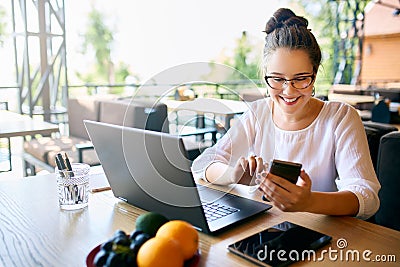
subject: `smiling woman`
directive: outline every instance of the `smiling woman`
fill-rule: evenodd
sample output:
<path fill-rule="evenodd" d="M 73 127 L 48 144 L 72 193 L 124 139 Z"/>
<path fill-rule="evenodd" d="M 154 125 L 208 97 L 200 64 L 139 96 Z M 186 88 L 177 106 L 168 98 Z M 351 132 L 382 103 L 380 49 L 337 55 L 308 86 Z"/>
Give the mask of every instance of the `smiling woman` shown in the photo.
<path fill-rule="evenodd" d="M 312 99 L 314 83 L 314 77 L 313 66 L 310 61 L 310 56 L 305 50 L 294 49 L 284 48 L 277 48 L 274 53 L 269 56 L 268 64 L 266 64 L 267 82 L 270 88 L 269 93 L 275 107 L 273 117 L 277 126 L 285 130 L 297 130 L 305 128 L 313 122 L 320 112 L 323 103 L 315 98 Z M 280 62 L 290 62 L 290 64 L 283 64 Z"/>
<path fill-rule="evenodd" d="M 265 30 L 266 34 L 263 59 L 263 70 L 270 97 L 252 102 L 250 108 L 230 130 L 212 147 L 204 151 L 194 162 L 192 168 L 196 177 L 204 179 L 212 183 L 223 184 L 238 183 L 248 185 L 258 184 L 258 188 L 273 205 L 284 211 L 303 211 L 331 215 L 349 215 L 365 219 L 373 215 L 379 207 L 378 193 L 380 185 L 375 174 L 369 152 L 366 135 L 360 118 L 355 109 L 346 104 L 338 102 L 324 102 L 314 97 L 314 83 L 321 60 L 321 51 L 315 38 L 308 26 L 308 22 L 305 18 L 295 15 L 291 10 L 282 8 L 276 11 L 268 21 Z M 265 166 L 273 159 L 301 163 L 303 168 L 295 184 L 280 176 L 268 172 Z"/>

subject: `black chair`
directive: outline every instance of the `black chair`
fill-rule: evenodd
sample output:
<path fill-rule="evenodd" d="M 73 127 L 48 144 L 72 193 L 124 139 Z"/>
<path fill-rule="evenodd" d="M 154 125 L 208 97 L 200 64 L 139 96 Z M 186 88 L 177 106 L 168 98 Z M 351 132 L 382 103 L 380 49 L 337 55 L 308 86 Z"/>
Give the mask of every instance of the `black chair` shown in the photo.
<path fill-rule="evenodd" d="M 381 137 L 388 133 L 399 130 L 396 127 L 388 124 L 380 123 L 369 121 L 363 121 L 364 128 L 366 132 L 369 148 L 370 154 L 373 164 L 375 171 L 377 166 L 377 161 Z"/>
<path fill-rule="evenodd" d="M 391 114 L 388 106 L 385 101 L 386 100 L 380 100 L 377 105 L 374 106 L 371 111 L 371 121 L 375 122 L 384 123 L 390 123 L 391 119 Z"/>
<path fill-rule="evenodd" d="M 155 103 L 152 101 L 138 100 L 132 101 L 129 99 L 124 99 L 119 101 L 111 100 L 101 101 L 100 106 L 99 121 L 114 124 L 137 128 L 143 128 L 147 130 L 169 133 L 168 109 L 166 104 L 162 103 Z M 192 131 L 176 133 L 181 137 L 199 136 L 203 138 L 199 141 L 193 142 L 187 138 L 184 138 L 184 143 L 188 153 L 188 159 L 193 160 L 202 153 L 202 152 L 207 146 L 204 142 L 204 135 L 210 133 L 212 138 L 212 144 L 216 142 L 217 129 L 209 127 L 206 128 L 196 129 Z M 84 149 L 89 149 L 89 147 L 85 147 Z"/>
<path fill-rule="evenodd" d="M 396 230 L 400 231 L 400 156 L 400 132 L 397 131 L 386 134 L 381 139 L 378 157 L 377 168 L 377 175 L 381 185 L 381 189 L 379 193 L 380 202 L 380 207 L 374 218 L 376 223 Z"/>

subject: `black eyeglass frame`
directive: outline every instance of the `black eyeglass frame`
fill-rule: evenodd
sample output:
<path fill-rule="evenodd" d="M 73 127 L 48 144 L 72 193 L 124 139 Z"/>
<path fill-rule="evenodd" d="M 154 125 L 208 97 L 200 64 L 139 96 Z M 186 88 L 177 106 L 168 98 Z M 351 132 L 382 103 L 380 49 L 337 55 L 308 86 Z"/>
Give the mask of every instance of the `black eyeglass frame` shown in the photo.
<path fill-rule="evenodd" d="M 268 75 L 264 77 L 265 81 L 269 87 L 275 90 L 283 90 L 283 88 L 279 89 L 273 87 L 269 84 L 268 79 L 271 78 L 278 78 L 284 80 L 284 83 L 281 84 L 288 84 L 288 82 L 291 82 L 291 85 L 296 89 L 300 90 L 308 88 L 315 80 L 315 78 L 316 76 L 314 72 L 313 74 L 309 75 L 300 76 L 292 79 L 286 79 L 281 77 L 275 76 L 268 76 Z M 295 87 L 295 86 L 292 81 L 301 78 L 308 78 L 310 77 L 312 78 L 310 82 L 306 87 L 300 88 Z"/>

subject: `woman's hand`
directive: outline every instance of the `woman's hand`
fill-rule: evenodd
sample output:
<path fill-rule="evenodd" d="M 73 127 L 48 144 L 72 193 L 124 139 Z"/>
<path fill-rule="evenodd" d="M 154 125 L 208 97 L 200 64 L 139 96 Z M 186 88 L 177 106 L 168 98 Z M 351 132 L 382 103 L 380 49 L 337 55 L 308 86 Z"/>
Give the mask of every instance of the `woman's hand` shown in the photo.
<path fill-rule="evenodd" d="M 311 180 L 308 174 L 303 170 L 302 170 L 300 174 L 300 179 L 294 184 L 281 177 L 268 173 L 267 177 L 261 182 L 259 189 L 264 192 L 265 196 L 272 204 L 278 208 L 283 211 L 307 211 L 311 204 Z"/>
<path fill-rule="evenodd" d="M 255 178 L 257 173 L 261 173 L 264 169 L 264 163 L 262 157 L 250 156 L 246 159 L 245 157 L 241 157 L 237 162 L 234 168 L 233 175 L 233 177 L 237 183 L 241 184 L 250 185 L 254 185 L 255 183 Z"/>

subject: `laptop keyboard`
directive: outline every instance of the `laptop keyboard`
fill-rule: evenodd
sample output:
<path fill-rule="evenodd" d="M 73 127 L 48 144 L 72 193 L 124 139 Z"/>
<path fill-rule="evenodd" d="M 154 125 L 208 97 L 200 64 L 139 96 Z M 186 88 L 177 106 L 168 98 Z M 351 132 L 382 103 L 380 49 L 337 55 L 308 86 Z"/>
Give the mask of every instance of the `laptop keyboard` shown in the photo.
<path fill-rule="evenodd" d="M 202 205 L 205 213 L 206 219 L 209 222 L 216 220 L 231 214 L 239 211 L 240 210 L 229 206 L 217 203 L 203 203 Z"/>

